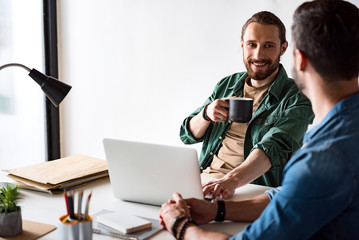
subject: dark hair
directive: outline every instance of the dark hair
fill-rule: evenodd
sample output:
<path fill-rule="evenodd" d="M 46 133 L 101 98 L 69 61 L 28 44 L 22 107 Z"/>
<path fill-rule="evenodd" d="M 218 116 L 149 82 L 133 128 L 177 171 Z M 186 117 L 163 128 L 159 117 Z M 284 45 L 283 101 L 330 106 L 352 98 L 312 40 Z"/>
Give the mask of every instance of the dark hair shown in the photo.
<path fill-rule="evenodd" d="M 286 29 L 284 25 L 280 19 L 277 16 L 270 12 L 266 11 L 262 11 L 257 13 L 256 13 L 250 18 L 247 21 L 242 28 L 241 38 L 243 39 L 244 33 L 249 24 L 254 22 L 257 23 L 265 25 L 274 25 L 278 27 L 279 33 L 279 37 L 281 44 L 285 43 L 286 41 Z"/>
<path fill-rule="evenodd" d="M 292 33 L 294 46 L 305 54 L 315 69 L 326 81 L 331 82 L 341 79 L 350 80 L 358 76 L 359 68 L 359 9 L 352 4 L 344 1 L 334 0 L 315 0 L 317 1 L 307 2 L 298 7 L 294 14 L 293 18 Z"/>

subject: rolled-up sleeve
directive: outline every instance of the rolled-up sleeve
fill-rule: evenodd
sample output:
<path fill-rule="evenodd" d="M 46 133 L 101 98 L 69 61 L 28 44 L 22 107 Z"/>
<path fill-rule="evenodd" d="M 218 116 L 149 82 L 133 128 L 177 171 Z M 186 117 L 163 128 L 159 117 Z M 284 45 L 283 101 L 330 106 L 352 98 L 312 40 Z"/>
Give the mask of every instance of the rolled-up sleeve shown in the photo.
<path fill-rule="evenodd" d="M 314 116 L 312 111 L 310 101 L 298 93 L 290 98 L 283 107 L 284 109 L 279 116 L 272 116 L 266 119 L 265 126 L 262 131 L 266 130 L 266 132 L 262 138 L 253 146 L 253 149 L 260 149 L 265 152 L 267 156 L 271 159 L 272 168 L 275 167 L 285 165 L 295 151 L 301 147 L 303 137 L 308 127 L 308 125 L 312 123 Z"/>
<path fill-rule="evenodd" d="M 274 196 L 282 190 L 282 189 L 281 185 L 280 187 L 273 188 L 269 190 L 265 191 L 265 192 L 268 196 L 270 199 L 271 201 L 274 197 Z"/>
<path fill-rule="evenodd" d="M 189 122 L 192 118 L 192 117 L 196 115 L 201 111 L 202 107 L 200 107 L 188 117 L 184 119 L 184 120 L 180 128 L 180 137 L 181 141 L 185 144 L 194 144 L 202 141 L 204 139 L 199 139 L 195 138 L 189 129 Z"/>

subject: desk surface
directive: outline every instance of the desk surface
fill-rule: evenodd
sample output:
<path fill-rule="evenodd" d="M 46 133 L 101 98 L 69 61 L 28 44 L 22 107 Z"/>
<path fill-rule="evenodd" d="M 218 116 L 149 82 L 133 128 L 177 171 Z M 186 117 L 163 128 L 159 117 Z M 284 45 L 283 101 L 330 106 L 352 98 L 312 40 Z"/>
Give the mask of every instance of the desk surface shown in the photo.
<path fill-rule="evenodd" d="M 157 219 L 159 214 L 160 207 L 122 201 L 115 198 L 112 193 L 109 179 L 107 178 L 89 184 L 81 188 L 85 191 L 86 196 L 92 189 L 92 194 L 89 212 L 91 215 L 104 209 L 120 211 L 145 217 Z M 66 214 L 66 209 L 63 194 L 55 195 L 27 190 L 21 190 L 21 200 L 19 203 L 22 209 L 22 215 L 23 219 L 28 220 L 56 225 L 59 217 Z M 221 224 L 213 223 L 202 225 L 201 227 L 208 230 L 224 232 L 230 234 L 234 234 L 242 230 L 248 223 L 234 222 L 226 222 Z M 249 184 L 236 190 L 235 194 L 231 199 L 238 200 L 253 197 L 262 193 L 270 187 Z M 162 230 L 155 235 L 150 239 L 175 239 L 166 231 Z M 57 239 L 57 232 L 56 230 L 40 238 L 44 240 L 53 240 Z M 93 240 L 102 239 L 115 239 L 104 235 L 93 234 Z M 2 181 L 6 180 L 3 176 Z"/>

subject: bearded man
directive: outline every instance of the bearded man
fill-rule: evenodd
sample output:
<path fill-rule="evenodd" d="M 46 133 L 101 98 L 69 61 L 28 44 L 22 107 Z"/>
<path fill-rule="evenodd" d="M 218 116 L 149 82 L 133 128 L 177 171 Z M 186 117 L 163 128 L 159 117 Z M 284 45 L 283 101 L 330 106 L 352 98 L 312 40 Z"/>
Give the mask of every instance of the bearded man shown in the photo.
<path fill-rule="evenodd" d="M 351 3 L 337 0 L 317 0 L 305 2 L 298 7 L 293 16 L 291 54 L 292 72 L 295 80 L 302 92 L 311 101 L 317 124 L 305 134 L 303 147 L 296 152 L 285 167 L 282 187 L 273 188 L 258 196 L 248 199 L 210 202 L 193 198 L 184 200 L 179 193 L 173 193 L 173 199 L 162 205 L 160 216 L 160 223 L 178 239 L 182 240 L 197 239 L 210 239 L 247 240 L 251 239 L 280 240 L 304 240 L 309 239 L 332 240 L 347 240 L 358 239 L 359 233 L 357 221 L 359 217 L 359 150 L 357 146 L 359 141 L 359 87 L 358 83 L 359 63 L 359 8 Z M 252 222 L 245 229 L 232 237 L 224 233 L 208 231 L 194 224 L 206 224 L 216 219 L 233 221 Z"/>
<path fill-rule="evenodd" d="M 203 177 L 218 178 L 203 185 L 204 196 L 210 194 L 212 198 L 225 198 L 231 196 L 236 188 L 251 182 L 257 184 L 275 187 L 281 185 L 283 168 L 294 152 L 301 147 L 303 137 L 314 117 L 309 100 L 301 94 L 293 80 L 288 77 L 284 68 L 280 63 L 280 58 L 285 52 L 288 46 L 285 35 L 287 30 L 279 18 L 270 12 L 263 11 L 255 14 L 246 22 L 242 29 L 241 46 L 243 53 L 243 59 L 247 72 L 236 73 L 221 80 L 205 103 L 184 120 L 180 132 L 181 140 L 186 144 L 192 144 L 202 142 L 202 150 L 199 161 Z M 232 122 L 228 117 L 228 111 L 229 103 L 225 100 L 231 97 L 244 97 L 253 99 L 253 112 L 252 119 L 247 123 L 240 123 Z"/>

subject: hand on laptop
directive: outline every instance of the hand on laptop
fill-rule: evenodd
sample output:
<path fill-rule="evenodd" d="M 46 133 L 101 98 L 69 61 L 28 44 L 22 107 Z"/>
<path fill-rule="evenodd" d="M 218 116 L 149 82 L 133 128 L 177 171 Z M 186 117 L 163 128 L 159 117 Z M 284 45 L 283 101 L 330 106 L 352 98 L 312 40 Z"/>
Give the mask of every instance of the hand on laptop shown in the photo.
<path fill-rule="evenodd" d="M 218 180 L 214 180 L 204 183 L 202 186 L 203 193 L 206 198 L 208 197 L 212 199 L 217 199 L 215 198 L 223 199 L 227 198 L 233 195 L 235 190 L 237 186 L 237 184 L 233 178 L 228 178 L 224 177 Z"/>

